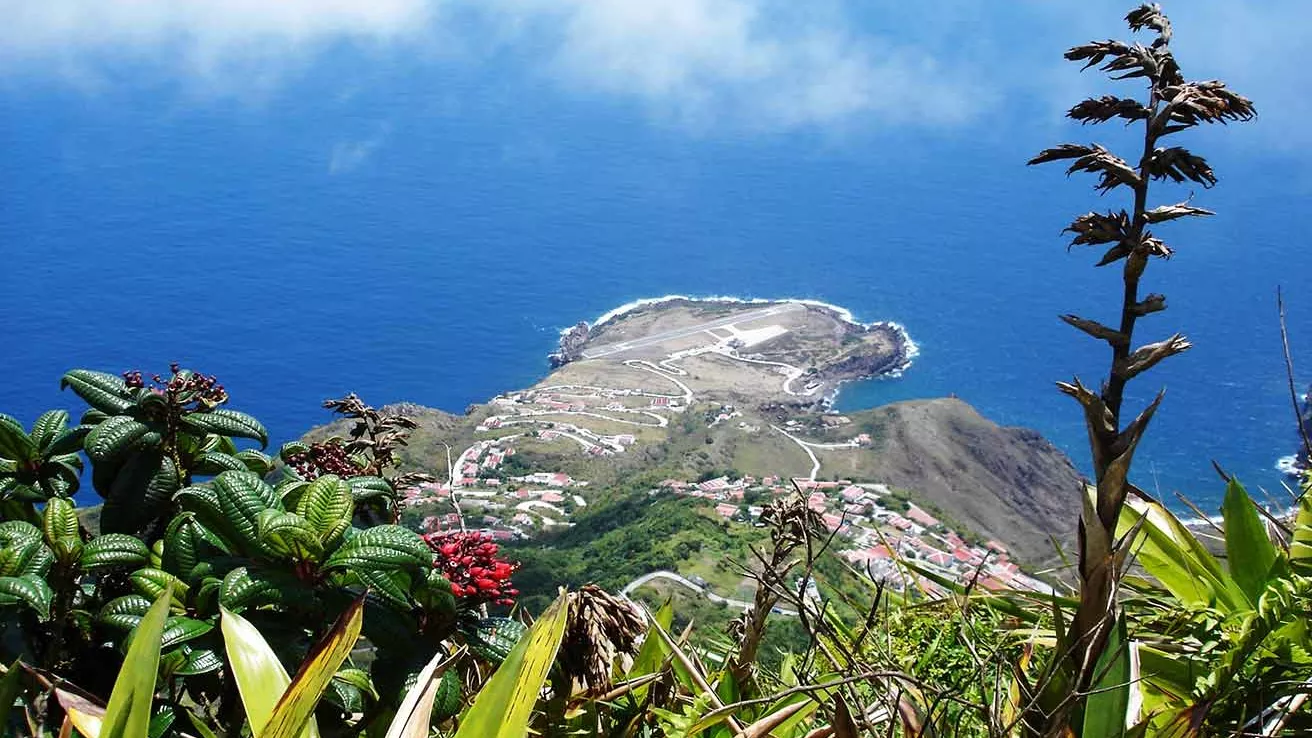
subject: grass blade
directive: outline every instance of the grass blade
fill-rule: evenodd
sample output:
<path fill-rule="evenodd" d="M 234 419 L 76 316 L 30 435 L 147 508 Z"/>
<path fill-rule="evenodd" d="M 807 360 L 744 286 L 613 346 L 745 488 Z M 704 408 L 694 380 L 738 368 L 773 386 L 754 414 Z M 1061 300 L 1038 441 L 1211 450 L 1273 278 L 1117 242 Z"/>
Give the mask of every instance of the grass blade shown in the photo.
<path fill-rule="evenodd" d="M 505 659 L 478 695 L 461 722 L 456 738 L 524 738 L 528 733 L 531 715 L 563 637 L 568 615 L 567 596 L 562 593 L 543 615 L 538 619 Z"/>
<path fill-rule="evenodd" d="M 87 738 L 148 738 L 163 633 L 167 620 L 172 599 L 171 584 L 159 596 L 135 629 L 121 670 L 117 678 L 105 711 L 101 729 L 97 735 Z"/>
<path fill-rule="evenodd" d="M 235 613 L 221 608 L 221 628 L 231 671 L 236 681 L 239 693 L 255 738 L 264 738 L 264 728 L 268 723 L 278 702 L 291 684 L 291 680 L 285 669 L 263 637 L 251 623 Z M 316 721 L 311 716 L 301 735 L 311 738 L 317 738 L 319 734 Z"/>
<path fill-rule="evenodd" d="M 340 616 L 328 633 L 313 646 L 287 689 L 282 695 L 260 734 L 263 738 L 293 738 L 301 734 L 312 717 L 315 708 L 341 664 L 345 661 L 359 639 L 362 623 L 364 599 L 362 595 Z"/>

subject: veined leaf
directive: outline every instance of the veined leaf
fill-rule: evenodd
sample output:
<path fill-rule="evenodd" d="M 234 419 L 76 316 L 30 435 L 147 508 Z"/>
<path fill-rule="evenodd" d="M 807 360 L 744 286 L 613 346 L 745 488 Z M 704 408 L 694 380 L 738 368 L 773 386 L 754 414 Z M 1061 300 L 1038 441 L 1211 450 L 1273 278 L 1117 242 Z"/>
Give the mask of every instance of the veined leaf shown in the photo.
<path fill-rule="evenodd" d="M 353 567 L 388 569 L 419 567 L 426 569 L 432 566 L 433 553 L 416 533 L 396 525 L 382 525 L 363 530 L 342 544 L 325 563 L 325 569 Z"/>
<path fill-rule="evenodd" d="M 296 505 L 297 514 L 306 519 L 326 549 L 333 549 L 351 523 L 354 507 L 350 487 L 336 475 L 325 475 L 311 482 L 300 495 Z"/>
<path fill-rule="evenodd" d="M 240 451 L 232 455 L 236 458 L 244 465 L 247 470 L 264 476 L 270 473 L 274 467 L 274 463 L 272 458 L 266 454 L 256 450 L 250 449 Z"/>
<path fill-rule="evenodd" d="M 195 472 L 199 475 L 211 476 L 219 474 L 225 471 L 249 471 L 246 465 L 232 455 L 216 451 L 204 452 L 198 461 Z"/>
<path fill-rule="evenodd" d="M 185 580 L 190 582 L 195 572 L 197 564 L 201 562 L 203 554 L 208 551 L 223 551 L 223 545 L 217 536 L 209 530 L 199 521 L 194 513 L 183 512 L 176 515 L 167 528 L 164 539 L 164 549 L 161 558 L 161 568 Z"/>
<path fill-rule="evenodd" d="M 161 648 L 169 648 L 205 635 L 213 629 L 213 625 L 209 623 L 182 616 L 170 616 L 167 621 L 166 626 L 162 634 Z"/>
<path fill-rule="evenodd" d="M 183 604 L 183 598 L 188 588 L 186 584 L 172 574 L 156 568 L 143 568 L 135 571 L 129 577 L 134 587 L 140 594 L 153 601 L 157 599 L 164 591 L 172 591 L 179 605 Z"/>
<path fill-rule="evenodd" d="M 38 456 L 38 447 L 15 419 L 7 415 L 0 415 L 0 458 L 16 461 L 30 461 Z"/>
<path fill-rule="evenodd" d="M 87 424 L 82 424 L 71 428 L 67 428 L 61 431 L 48 442 L 46 449 L 52 457 L 67 454 L 74 454 L 83 448 L 84 439 L 95 426 Z"/>
<path fill-rule="evenodd" d="M 144 449 L 127 457 L 111 483 L 102 512 L 102 530 L 109 532 L 133 532 L 141 529 L 151 520 L 162 512 L 164 505 L 179 489 L 181 482 L 174 460 L 157 449 Z"/>
<path fill-rule="evenodd" d="M 237 684 L 239 692 L 254 738 L 264 738 L 263 730 L 268 723 L 281 697 L 291 684 L 291 680 L 283 666 L 265 640 L 251 623 L 225 608 L 221 614 L 221 627 L 230 668 Z M 301 735 L 310 738 L 316 738 L 319 734 L 315 719 L 311 715 Z"/>
<path fill-rule="evenodd" d="M 66 499 L 57 497 L 48 500 L 43 515 L 43 531 L 45 540 L 49 546 L 55 547 L 57 541 L 69 539 L 80 542 L 79 523 L 74 503 Z"/>
<path fill-rule="evenodd" d="M 356 599 L 338 619 L 328 633 L 313 646 L 286 690 L 282 695 L 263 729 L 256 734 L 263 738 L 293 738 L 300 735 L 312 716 L 314 709 L 337 672 L 358 641 L 362 622 L 364 598 Z"/>
<path fill-rule="evenodd" d="M 389 483 L 383 478 L 374 476 L 357 476 L 347 480 L 351 490 L 353 501 L 358 502 L 379 497 L 391 497 L 396 493 Z"/>
<path fill-rule="evenodd" d="M 52 410 L 44 413 L 34 422 L 30 436 L 31 440 L 40 448 L 45 449 L 50 443 L 55 438 L 66 429 L 69 418 L 68 412 L 63 410 Z"/>
<path fill-rule="evenodd" d="M 282 592 L 276 583 L 262 577 L 252 575 L 246 567 L 240 567 L 229 572 L 223 579 L 219 594 L 219 601 L 224 608 L 237 612 L 247 607 L 265 604 L 273 604 L 283 601 Z"/>
<path fill-rule="evenodd" d="M 161 647 L 161 639 L 167 620 L 173 592 L 167 588 L 159 596 L 133 632 L 126 656 L 107 705 L 102 727 L 98 738 L 141 738 L 148 736 Z"/>
<path fill-rule="evenodd" d="M 1270 577 L 1277 558 L 1277 552 L 1256 509 L 1253 501 L 1238 480 L 1230 479 L 1222 507 L 1227 555 L 1227 562 L 1230 574 L 1247 596 L 1250 603 L 1255 606 Z"/>
<path fill-rule="evenodd" d="M 271 488 L 257 475 L 248 471 L 228 471 L 220 474 L 211 483 L 216 493 L 219 506 L 225 520 L 246 545 L 259 549 L 258 520 L 260 512 L 269 509 L 283 511 L 281 502 Z"/>
<path fill-rule="evenodd" d="M 554 662 L 563 636 L 568 614 L 567 598 L 563 593 L 534 624 L 488 680 L 461 721 L 455 738 L 525 738 L 528 734 L 530 718 L 549 671 Z M 388 738 L 394 738 L 389 730 Z"/>
<path fill-rule="evenodd" d="M 260 542 L 265 548 L 278 554 L 301 561 L 318 561 L 322 556 L 323 548 L 315 531 L 305 519 L 295 513 L 285 512 L 270 509 L 262 511 L 257 518 L 257 530 Z"/>
<path fill-rule="evenodd" d="M 61 389 L 70 388 L 93 408 L 109 415 L 114 415 L 122 412 L 132 405 L 132 391 L 121 377 L 96 371 L 78 369 L 67 372 L 61 380 Z"/>
<path fill-rule="evenodd" d="M 212 433 L 224 436 L 251 439 L 259 441 L 262 447 L 267 446 L 268 438 L 266 429 L 253 416 L 224 408 L 218 408 L 205 412 L 193 413 L 182 417 L 183 424 L 190 428 L 206 433 Z"/>
<path fill-rule="evenodd" d="M 53 592 L 42 576 L 24 575 L 17 577 L 4 576 L 0 578 L 0 604 L 4 604 L 7 599 L 10 603 L 21 602 L 37 612 L 42 620 L 47 620 L 50 616 L 50 608 L 53 598 Z"/>
<path fill-rule="evenodd" d="M 123 415 L 115 415 L 102 422 L 89 432 L 84 441 L 85 450 L 94 463 L 102 463 L 119 459 L 134 445 L 144 440 L 151 431 L 148 426 L 129 416 Z"/>

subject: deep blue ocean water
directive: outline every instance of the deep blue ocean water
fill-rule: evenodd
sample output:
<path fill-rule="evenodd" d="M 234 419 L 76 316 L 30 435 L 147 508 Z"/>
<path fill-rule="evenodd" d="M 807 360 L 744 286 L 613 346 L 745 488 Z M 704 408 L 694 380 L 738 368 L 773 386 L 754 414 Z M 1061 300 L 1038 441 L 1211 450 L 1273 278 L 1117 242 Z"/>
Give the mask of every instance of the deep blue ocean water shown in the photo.
<path fill-rule="evenodd" d="M 603 99 L 524 97 L 476 75 L 433 80 L 433 68 L 400 59 L 365 67 L 340 54 L 264 99 L 196 98 L 164 81 L 85 92 L 54 82 L 0 88 L 0 409 L 29 422 L 46 407 L 80 407 L 57 383 L 69 367 L 162 370 L 173 360 L 221 376 L 237 408 L 257 414 L 280 442 L 327 418 L 320 401 L 353 390 L 375 405 L 404 399 L 455 411 L 541 377 L 560 328 L 640 297 L 669 293 L 814 298 L 845 306 L 863 320 L 897 319 L 921 345 L 921 356 L 903 378 L 847 387 L 839 401 L 843 409 L 956 393 L 998 422 L 1036 427 L 1085 464 L 1084 433 L 1077 405 L 1055 393 L 1053 382 L 1077 372 L 1096 383 L 1105 350 L 1057 321 L 1061 311 L 1106 318 L 1119 293 L 1119 274 L 1092 268 L 1096 253 L 1066 250 L 1057 233 L 1074 214 L 1102 205 L 1083 180 L 1066 181 L 1057 170 L 1025 170 L 1025 158 L 1071 133 L 1048 120 L 997 119 L 962 131 L 879 130 L 837 135 L 709 134 L 651 122 L 645 111 Z M 1139 401 L 1161 384 L 1170 391 L 1137 464 L 1139 485 L 1214 505 L 1220 497 L 1212 459 L 1255 486 L 1279 489 L 1273 463 L 1295 445 L 1275 311 L 1275 286 L 1286 284 L 1297 358 L 1312 375 L 1312 294 L 1304 288 L 1312 258 L 1302 242 L 1301 211 L 1312 187 L 1299 162 L 1268 153 L 1237 132 L 1239 145 L 1204 136 L 1223 185 L 1196 198 L 1219 216 L 1161 231 L 1180 250 L 1175 260 L 1151 266 L 1146 285 L 1167 294 L 1172 309 L 1142 324 L 1145 337 L 1185 330 L 1198 347 L 1139 382 Z"/>

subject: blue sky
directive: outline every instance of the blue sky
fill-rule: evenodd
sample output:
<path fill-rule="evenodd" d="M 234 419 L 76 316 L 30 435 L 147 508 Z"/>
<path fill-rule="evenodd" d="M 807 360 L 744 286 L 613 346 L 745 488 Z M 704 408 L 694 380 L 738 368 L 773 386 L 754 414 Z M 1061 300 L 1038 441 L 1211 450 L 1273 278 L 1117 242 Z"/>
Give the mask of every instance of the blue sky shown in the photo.
<path fill-rule="evenodd" d="M 952 135 L 1019 115 L 1058 116 L 1071 101 L 1101 84 L 1093 75 L 1079 76 L 1059 59 L 1059 51 L 1082 40 L 1122 35 L 1126 3 L 1097 0 L 925 0 L 921 2 L 813 0 L 803 3 L 759 0 L 280 0 L 0 0 L 0 87 L 57 81 L 93 95 L 118 86 L 157 86 L 193 106 L 220 98 L 236 98 L 252 106 L 274 105 L 327 54 L 346 45 L 357 48 L 362 65 L 379 55 L 403 54 L 431 64 L 434 97 L 450 98 L 454 80 L 496 69 L 499 84 L 541 101 L 630 106 L 646 123 L 697 137 L 815 133 L 835 142 L 890 128 L 938 129 Z M 1254 134 L 1235 145 L 1295 152 L 1312 142 L 1312 128 L 1299 123 L 1311 111 L 1312 45 L 1304 43 L 1312 5 L 1302 0 L 1194 0 L 1166 5 L 1178 32 L 1177 52 L 1194 77 L 1220 76 L 1259 102 L 1262 118 Z M 369 135 L 345 142 L 332 156 L 343 171 L 357 165 L 387 142 L 386 124 Z"/>

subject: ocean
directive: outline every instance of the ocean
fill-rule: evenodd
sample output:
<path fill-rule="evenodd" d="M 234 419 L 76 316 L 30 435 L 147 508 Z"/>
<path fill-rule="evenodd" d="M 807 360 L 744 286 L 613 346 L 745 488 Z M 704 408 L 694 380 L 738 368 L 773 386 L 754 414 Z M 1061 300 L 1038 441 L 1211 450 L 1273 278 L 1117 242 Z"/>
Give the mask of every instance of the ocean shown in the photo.
<path fill-rule="evenodd" d="M 1119 273 L 1092 268 L 1098 253 L 1067 249 L 1058 232 L 1078 212 L 1122 204 L 1053 169 L 1029 170 L 1025 159 L 1059 140 L 1091 136 L 1044 119 L 1009 116 L 954 130 L 905 128 L 781 134 L 690 130 L 614 100 L 512 95 L 492 74 L 455 77 L 401 56 L 367 67 L 341 52 L 261 98 L 199 97 L 162 80 L 84 90 L 53 81 L 0 87 L 0 410 L 28 422 L 47 407 L 80 408 L 57 383 L 67 368 L 163 371 L 172 360 L 221 377 L 236 408 L 257 414 L 279 443 L 328 418 L 320 401 L 354 391 L 373 404 L 407 400 L 454 411 L 543 377 L 560 329 L 638 298 L 671 294 L 810 298 L 843 306 L 863 321 L 894 320 L 906 326 L 921 352 L 904 376 L 847 386 L 837 404 L 846 411 L 900 400 L 956 394 L 999 423 L 1035 427 L 1087 467 L 1080 408 L 1056 392 L 1053 382 L 1077 375 L 1097 383 L 1107 350 L 1057 321 L 1063 311 L 1108 320 L 1119 300 Z M 1145 285 L 1168 296 L 1170 309 L 1141 323 L 1145 338 L 1185 331 L 1197 346 L 1135 383 L 1135 405 L 1163 386 L 1169 391 L 1135 466 L 1138 485 L 1167 497 L 1177 491 L 1214 510 L 1222 492 L 1212 461 L 1284 501 L 1274 463 L 1296 445 L 1275 307 L 1276 285 L 1285 286 L 1300 384 L 1312 376 L 1312 296 L 1303 283 L 1312 261 L 1299 236 L 1310 180 L 1297 163 L 1265 149 L 1241 127 L 1194 138 L 1223 178 L 1216 190 L 1195 192 L 1195 203 L 1218 211 L 1216 218 L 1161 228 L 1178 256 L 1150 266 Z"/>

